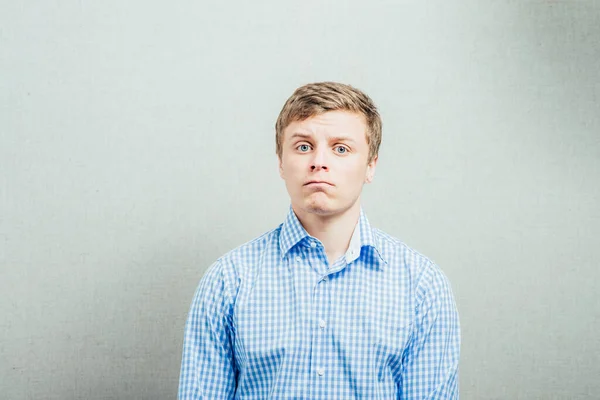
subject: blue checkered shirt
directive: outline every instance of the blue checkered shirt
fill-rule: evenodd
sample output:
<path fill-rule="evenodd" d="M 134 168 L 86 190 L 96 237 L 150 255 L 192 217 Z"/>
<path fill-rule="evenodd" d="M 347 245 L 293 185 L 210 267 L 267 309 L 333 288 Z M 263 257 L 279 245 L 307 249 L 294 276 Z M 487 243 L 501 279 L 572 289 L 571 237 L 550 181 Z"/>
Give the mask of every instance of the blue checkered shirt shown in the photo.
<path fill-rule="evenodd" d="M 459 318 L 449 282 L 437 265 L 395 238 L 371 227 L 362 209 L 346 254 L 330 265 L 321 242 L 307 233 L 290 207 L 286 221 L 277 228 L 231 251 L 217 260 L 207 271 L 196 291 L 186 323 L 179 388 L 179 400 L 221 399 L 458 399 L 458 372 L 460 341 Z"/>

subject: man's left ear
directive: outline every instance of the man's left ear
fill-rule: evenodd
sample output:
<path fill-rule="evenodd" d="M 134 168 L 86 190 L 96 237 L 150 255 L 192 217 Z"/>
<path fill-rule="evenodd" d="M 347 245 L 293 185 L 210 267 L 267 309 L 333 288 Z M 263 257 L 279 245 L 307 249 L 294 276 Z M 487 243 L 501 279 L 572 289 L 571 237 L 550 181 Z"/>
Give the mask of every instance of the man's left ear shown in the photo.
<path fill-rule="evenodd" d="M 373 181 L 375 173 L 376 166 L 378 159 L 378 155 L 374 157 L 372 161 L 368 164 L 366 174 L 365 183 L 370 183 Z"/>

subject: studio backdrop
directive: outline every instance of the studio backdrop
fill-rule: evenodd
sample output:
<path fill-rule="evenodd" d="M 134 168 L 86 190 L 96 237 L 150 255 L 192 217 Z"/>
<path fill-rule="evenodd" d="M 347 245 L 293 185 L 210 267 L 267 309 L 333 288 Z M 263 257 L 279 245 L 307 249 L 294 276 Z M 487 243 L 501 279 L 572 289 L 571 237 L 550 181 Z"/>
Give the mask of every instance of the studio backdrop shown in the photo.
<path fill-rule="evenodd" d="M 224 253 L 279 225 L 286 216 L 290 200 L 277 170 L 274 124 L 282 105 L 295 88 L 309 82 L 330 80 L 352 84 L 370 95 L 380 109 L 385 127 L 375 182 L 365 188 L 362 205 L 372 223 L 435 261 L 450 279 L 460 314 L 462 333 L 460 399 L 600 399 L 600 77 L 600 1 L 255 1 L 24 1 L 0 1 L 0 398 L 10 400 L 41 399 L 171 399 L 176 398 L 185 320 L 195 288 L 207 267 Z"/>

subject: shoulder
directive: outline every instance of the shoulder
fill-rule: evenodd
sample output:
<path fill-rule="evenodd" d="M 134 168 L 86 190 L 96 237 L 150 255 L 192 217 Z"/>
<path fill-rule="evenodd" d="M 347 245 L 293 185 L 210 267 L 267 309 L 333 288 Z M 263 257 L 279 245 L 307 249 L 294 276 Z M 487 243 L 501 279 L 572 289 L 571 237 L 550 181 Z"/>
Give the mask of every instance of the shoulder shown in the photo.
<path fill-rule="evenodd" d="M 383 257 L 392 268 L 407 268 L 413 272 L 417 272 L 436 265 L 434 261 L 422 254 L 399 239 L 384 232 L 376 228 L 373 228 L 374 235 Z"/>
<path fill-rule="evenodd" d="M 234 299 L 237 295 L 241 282 L 247 279 L 254 274 L 254 270 L 260 265 L 260 259 L 266 256 L 271 256 L 275 253 L 279 254 L 279 234 L 281 225 L 276 228 L 264 233 L 257 237 L 227 252 L 221 256 L 207 268 L 200 281 L 197 291 L 202 292 L 207 291 L 211 293 L 223 293 L 228 299 Z"/>
<path fill-rule="evenodd" d="M 259 236 L 229 251 L 220 257 L 217 261 L 218 262 L 224 265 L 235 264 L 243 264 L 250 260 L 256 259 L 264 255 L 265 252 L 279 251 L 279 236 L 282 225 L 279 225 L 278 227 L 262 234 Z"/>
<path fill-rule="evenodd" d="M 414 289 L 417 293 L 430 291 L 433 288 L 441 286 L 449 286 L 448 279 L 436 262 L 408 245 L 399 239 L 373 227 L 373 232 L 383 257 L 386 261 L 389 268 L 407 273 Z"/>
<path fill-rule="evenodd" d="M 245 243 L 240 245 L 220 256 L 207 271 L 205 275 L 216 275 L 222 278 L 233 282 L 249 274 L 254 266 L 258 265 L 260 260 L 265 257 L 273 257 L 279 254 L 279 235 L 281 230 L 282 224 L 277 227 Z"/>

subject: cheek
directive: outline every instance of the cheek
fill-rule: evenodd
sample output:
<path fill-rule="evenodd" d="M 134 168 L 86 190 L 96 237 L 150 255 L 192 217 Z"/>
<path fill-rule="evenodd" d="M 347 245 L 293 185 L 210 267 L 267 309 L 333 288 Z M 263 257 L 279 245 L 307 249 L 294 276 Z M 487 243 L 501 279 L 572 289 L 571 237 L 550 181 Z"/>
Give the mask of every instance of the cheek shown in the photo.
<path fill-rule="evenodd" d="M 302 175 L 306 173 L 306 169 L 304 163 L 303 165 L 302 160 L 295 160 L 293 159 L 287 164 L 286 169 L 288 173 L 289 173 L 291 177 L 297 177 Z"/>
<path fill-rule="evenodd" d="M 294 178 L 297 173 L 293 165 L 289 164 L 285 165 L 284 165 L 283 171 L 287 179 L 294 179 Z"/>
<path fill-rule="evenodd" d="M 283 166 L 282 173 L 285 180 L 289 183 L 293 183 L 304 178 L 302 174 L 302 170 L 299 168 L 297 164 L 293 163 L 284 163 Z"/>
<path fill-rule="evenodd" d="M 348 191 L 360 191 L 364 182 L 366 178 L 366 172 L 365 168 L 356 166 L 352 168 L 349 168 L 342 173 L 343 177 L 344 185 Z"/>

